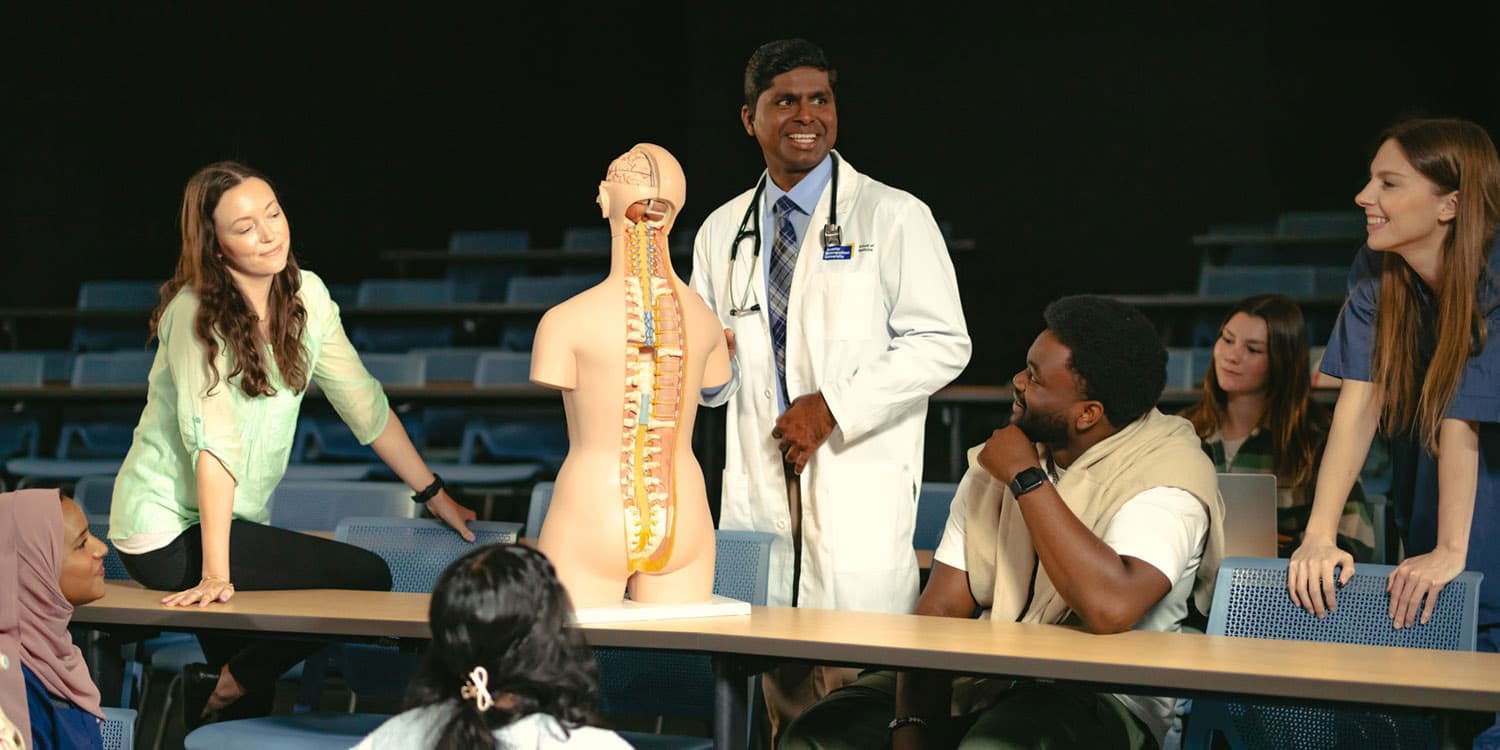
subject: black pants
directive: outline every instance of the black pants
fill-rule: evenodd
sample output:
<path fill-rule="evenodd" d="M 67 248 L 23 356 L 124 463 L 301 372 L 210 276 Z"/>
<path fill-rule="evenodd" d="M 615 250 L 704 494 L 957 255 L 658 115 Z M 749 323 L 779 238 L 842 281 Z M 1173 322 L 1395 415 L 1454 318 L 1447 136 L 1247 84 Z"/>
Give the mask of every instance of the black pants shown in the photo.
<path fill-rule="evenodd" d="M 393 582 L 386 562 L 374 553 L 358 547 L 302 533 L 234 519 L 230 531 L 230 577 L 238 591 L 306 589 L 320 588 L 389 591 Z M 224 712 L 227 719 L 269 714 L 277 677 L 321 648 L 320 642 L 263 639 L 200 632 L 197 636 L 210 668 L 217 670 L 226 665 L 247 694 Z M 138 555 L 119 555 L 131 577 L 150 589 L 175 592 L 192 588 L 201 580 L 202 546 L 200 527 L 194 524 L 165 547 Z"/>

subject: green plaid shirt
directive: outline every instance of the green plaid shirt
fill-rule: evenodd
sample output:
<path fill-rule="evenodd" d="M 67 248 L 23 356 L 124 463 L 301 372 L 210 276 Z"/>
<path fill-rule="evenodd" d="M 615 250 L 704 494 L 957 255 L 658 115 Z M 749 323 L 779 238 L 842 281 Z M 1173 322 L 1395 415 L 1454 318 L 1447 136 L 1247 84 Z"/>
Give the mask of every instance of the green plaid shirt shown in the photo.
<path fill-rule="evenodd" d="M 1287 558 L 1300 544 L 1311 512 L 1313 491 L 1316 484 L 1316 471 L 1306 484 L 1295 487 L 1283 485 L 1278 477 L 1278 555 Z M 1222 436 L 1216 435 L 1203 443 L 1203 447 L 1220 473 L 1255 473 L 1274 474 L 1273 448 L 1270 434 L 1258 428 L 1248 436 L 1231 462 L 1227 461 Z M 1337 545 L 1352 554 L 1356 562 L 1371 561 L 1375 542 L 1372 517 L 1360 483 L 1356 481 L 1345 504 L 1337 535 Z M 1317 458 L 1321 461 L 1321 449 Z"/>

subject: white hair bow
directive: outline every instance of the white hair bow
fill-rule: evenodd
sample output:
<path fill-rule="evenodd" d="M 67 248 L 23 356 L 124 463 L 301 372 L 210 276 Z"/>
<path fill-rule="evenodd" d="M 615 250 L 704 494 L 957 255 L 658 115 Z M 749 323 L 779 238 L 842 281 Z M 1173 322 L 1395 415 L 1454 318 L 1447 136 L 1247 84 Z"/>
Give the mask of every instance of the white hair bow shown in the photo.
<path fill-rule="evenodd" d="M 468 683 L 461 688 L 461 696 L 466 699 L 473 699 L 479 711 L 483 713 L 493 706 L 494 700 L 487 686 L 488 675 L 486 668 L 477 665 L 469 674 Z"/>

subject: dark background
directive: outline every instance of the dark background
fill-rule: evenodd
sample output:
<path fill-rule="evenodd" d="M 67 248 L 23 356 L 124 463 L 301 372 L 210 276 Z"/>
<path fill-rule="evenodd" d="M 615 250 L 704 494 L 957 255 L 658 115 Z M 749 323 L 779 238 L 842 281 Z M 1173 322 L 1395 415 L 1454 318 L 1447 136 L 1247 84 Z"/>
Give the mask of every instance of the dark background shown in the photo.
<path fill-rule="evenodd" d="M 7 10 L 3 29 L 6 193 L 2 202 L 5 304 L 71 304 L 84 278 L 166 278 L 177 258 L 176 215 L 182 184 L 197 167 L 220 158 L 238 158 L 273 176 L 295 229 L 295 248 L 302 264 L 337 282 L 396 275 L 378 250 L 444 246 L 450 229 L 530 227 L 534 245 L 554 246 L 564 226 L 598 224 L 594 189 L 609 161 L 638 140 L 660 143 L 676 154 L 689 177 L 688 225 L 753 182 L 763 163 L 738 121 L 743 63 L 758 42 L 800 34 L 824 46 L 839 69 L 840 151 L 858 170 L 918 195 L 976 248 L 954 254 L 976 353 L 959 383 L 1003 382 L 1016 368 L 1049 299 L 1071 292 L 1190 290 L 1199 260 L 1188 238 L 1213 223 L 1269 219 L 1282 210 L 1344 208 L 1363 182 L 1373 135 L 1401 114 L 1458 115 L 1500 128 L 1500 65 L 1494 57 L 1496 3 L 1409 5 L 1397 15 L 1371 5 L 1325 6 L 1296 2 L 1206 4 L 1186 14 L 1129 2 L 1128 8 L 1020 9 L 997 3 L 983 14 L 908 3 L 889 13 L 870 3 L 759 4 L 723 11 L 695 3 L 647 2 L 601 7 L 568 3 L 431 4 L 399 10 L 360 6 L 181 5 L 142 10 L 125 3 Z"/>

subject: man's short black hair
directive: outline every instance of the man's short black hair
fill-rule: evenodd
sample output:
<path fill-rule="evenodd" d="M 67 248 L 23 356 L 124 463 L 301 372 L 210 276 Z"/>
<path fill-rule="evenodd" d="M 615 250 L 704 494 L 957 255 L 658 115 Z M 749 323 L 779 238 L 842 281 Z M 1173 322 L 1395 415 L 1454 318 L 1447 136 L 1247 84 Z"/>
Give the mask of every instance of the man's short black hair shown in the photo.
<path fill-rule="evenodd" d="M 823 50 L 815 44 L 799 38 L 768 41 L 753 52 L 745 68 L 744 79 L 745 104 L 753 114 L 759 95 L 771 87 L 772 79 L 776 76 L 799 67 L 810 67 L 827 73 L 831 92 L 837 89 L 837 74 Z"/>
<path fill-rule="evenodd" d="M 1110 298 L 1088 295 L 1063 297 L 1046 306 L 1044 316 L 1048 329 L 1057 340 L 1070 349 L 1069 367 L 1076 374 L 1084 398 L 1101 402 L 1106 416 L 1115 428 L 1122 428 L 1145 414 L 1157 404 L 1165 386 L 1167 353 L 1157 331 L 1141 312 L 1132 306 Z"/>

